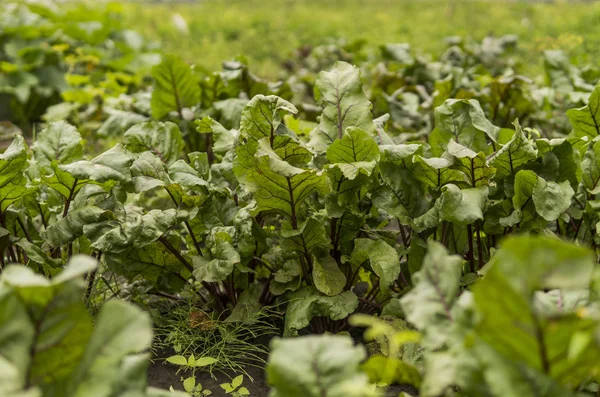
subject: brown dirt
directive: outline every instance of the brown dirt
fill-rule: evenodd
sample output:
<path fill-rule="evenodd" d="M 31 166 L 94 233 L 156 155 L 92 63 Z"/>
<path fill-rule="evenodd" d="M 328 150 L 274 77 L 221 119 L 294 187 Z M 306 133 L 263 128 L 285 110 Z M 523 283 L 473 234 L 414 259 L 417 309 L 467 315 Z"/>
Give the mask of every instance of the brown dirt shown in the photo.
<path fill-rule="evenodd" d="M 151 364 L 148 371 L 148 382 L 150 386 L 167 389 L 171 386 L 177 390 L 183 390 L 181 379 L 185 374 L 181 373 L 177 376 L 176 372 L 178 367 L 169 363 L 165 363 L 161 360 L 155 360 Z M 222 383 L 229 383 L 236 374 L 227 374 L 215 373 L 216 379 L 211 378 L 210 374 L 198 371 L 196 374 L 196 381 L 203 385 L 203 389 L 212 391 L 211 397 L 224 397 L 228 396 L 219 385 Z M 254 381 L 250 381 L 246 376 L 242 385 L 249 390 L 252 397 L 267 397 L 270 389 L 267 384 L 264 371 L 256 368 L 248 368 L 247 371 Z"/>

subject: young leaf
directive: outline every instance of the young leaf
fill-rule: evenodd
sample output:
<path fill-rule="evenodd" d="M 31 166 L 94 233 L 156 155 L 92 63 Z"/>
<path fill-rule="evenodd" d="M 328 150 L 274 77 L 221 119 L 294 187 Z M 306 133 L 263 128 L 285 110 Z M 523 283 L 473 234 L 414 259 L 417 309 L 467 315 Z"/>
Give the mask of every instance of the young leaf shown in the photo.
<path fill-rule="evenodd" d="M 388 291 L 390 286 L 396 281 L 400 273 L 400 263 L 399 256 L 394 248 L 382 240 L 374 240 L 361 238 L 355 240 L 354 250 L 352 253 L 352 261 L 357 266 L 361 265 L 364 261 L 369 260 L 371 267 L 380 280 L 379 284 L 383 292 Z"/>
<path fill-rule="evenodd" d="M 242 375 L 240 375 L 236 377 L 231 381 L 231 385 L 233 389 L 237 389 L 238 387 L 242 385 L 244 376 Z"/>
<path fill-rule="evenodd" d="M 182 366 L 187 366 L 188 361 L 187 360 L 184 356 L 178 355 L 174 355 L 176 356 L 173 356 L 166 358 L 166 361 L 172 364 Z"/>
<path fill-rule="evenodd" d="M 183 386 L 186 392 L 191 393 L 193 392 L 196 384 L 196 380 L 195 377 L 187 377 L 183 382 Z"/>
<path fill-rule="evenodd" d="M 322 294 L 313 287 L 306 287 L 297 291 L 290 295 L 290 302 L 286 311 L 284 331 L 284 336 L 296 335 L 298 331 L 308 326 L 312 318 L 318 316 L 326 316 L 334 320 L 340 320 L 346 317 L 356 309 L 358 305 L 358 300 L 355 294 L 349 291 L 344 292 L 338 295 L 329 297 Z"/>
<path fill-rule="evenodd" d="M 543 178 L 539 177 L 532 193 L 532 198 L 536 208 L 537 213 L 545 219 L 550 222 L 557 220 L 571 205 L 571 202 L 574 195 L 573 189 L 569 183 L 569 181 L 565 181 L 558 183 L 545 181 Z"/>
<path fill-rule="evenodd" d="M 439 200 L 439 215 L 440 219 L 459 224 L 465 225 L 474 223 L 477 220 L 483 219 L 483 214 L 488 196 L 489 190 L 487 186 L 482 186 L 470 189 L 459 189 L 456 185 L 448 184 L 442 188 L 442 194 Z"/>
<path fill-rule="evenodd" d="M 240 127 L 240 131 L 256 142 L 263 138 L 268 138 L 271 147 L 275 150 L 275 138 L 278 133 L 279 126 L 284 126 L 282 123 L 284 112 L 295 114 L 298 112 L 294 105 L 274 95 L 269 96 L 257 95 L 250 100 L 242 112 Z"/>

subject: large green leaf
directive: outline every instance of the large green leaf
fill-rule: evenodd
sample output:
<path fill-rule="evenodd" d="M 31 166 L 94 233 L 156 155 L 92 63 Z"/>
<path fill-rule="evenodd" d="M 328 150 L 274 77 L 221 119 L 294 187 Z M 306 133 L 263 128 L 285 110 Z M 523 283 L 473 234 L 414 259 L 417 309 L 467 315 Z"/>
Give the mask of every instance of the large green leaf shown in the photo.
<path fill-rule="evenodd" d="M 559 183 L 545 181 L 543 178 L 539 177 L 532 193 L 532 198 L 536 208 L 537 213 L 549 222 L 557 220 L 571 205 L 571 202 L 574 195 L 573 189 L 567 180 Z"/>
<path fill-rule="evenodd" d="M 195 106 L 200 102 L 200 86 L 198 81 L 187 64 L 177 56 L 173 55 L 165 55 L 161 63 L 153 67 L 152 72 L 152 76 L 154 79 L 154 88 L 152 93 L 151 106 L 153 118 L 160 119 L 166 116 L 172 111 L 177 111 L 180 115 L 183 108 Z"/>
<path fill-rule="evenodd" d="M 595 359 L 600 353 L 600 346 L 592 342 L 592 335 L 598 327 L 597 321 L 584 315 L 569 313 L 554 317 L 548 317 L 538 311 L 532 306 L 531 295 L 523 294 L 523 290 L 516 289 L 514 285 L 518 282 L 512 275 L 505 275 L 500 264 L 490 269 L 483 280 L 474 290 L 475 302 L 479 317 L 476 326 L 477 335 L 504 357 L 517 365 L 522 365 L 548 375 L 564 384 L 572 386 L 579 384 L 591 372 L 597 371 L 600 367 Z M 574 345 L 581 342 L 582 336 L 584 345 L 574 350 Z M 536 276 L 535 271 L 525 276 Z M 569 284 L 569 278 L 567 274 L 564 279 Z M 531 278 L 527 284 L 531 284 L 535 280 Z M 545 244 L 550 249 L 547 241 L 539 245 Z M 542 253 L 538 248 L 535 253 Z M 561 281 L 551 276 L 554 281 Z M 534 242 L 530 240 L 522 243 Z"/>
<path fill-rule="evenodd" d="M 295 167 L 284 161 L 275 153 L 264 145 L 267 139 L 263 137 L 261 150 L 255 157 L 252 168 L 245 170 L 246 174 L 241 181 L 246 188 L 253 193 L 259 211 L 274 211 L 282 213 L 289 217 L 294 230 L 298 225 L 298 215 L 301 203 L 315 192 L 324 190 L 326 186 L 326 179 L 322 172 L 311 169 L 307 170 Z"/>
<path fill-rule="evenodd" d="M 447 151 L 443 154 L 446 156 L 453 159 L 453 163 L 452 168 L 461 171 L 466 177 L 472 187 L 476 187 L 487 186 L 494 175 L 496 171 L 495 168 L 489 166 L 486 160 L 486 155 L 481 151 L 477 153 L 468 148 L 457 143 L 452 138 L 447 145 Z"/>
<path fill-rule="evenodd" d="M 171 164 L 178 160 L 184 145 L 181 132 L 175 123 L 167 122 L 165 123 L 153 121 L 136 125 L 127 130 L 124 135 L 124 144 L 127 149 L 135 153 L 140 153 L 146 151 L 150 151 L 159 158 L 166 164 Z"/>
<path fill-rule="evenodd" d="M 331 71 L 319 73 L 315 85 L 315 99 L 323 108 L 317 128 L 311 132 L 311 139 L 310 144 L 317 153 L 324 153 L 332 142 L 337 139 L 342 139 L 347 127 L 357 127 L 370 134 L 375 130 L 371 114 L 371 104 L 363 91 L 359 68 L 338 60 Z"/>
<path fill-rule="evenodd" d="M 50 123 L 48 127 L 40 132 L 37 136 L 32 148 L 37 162 L 44 167 L 49 167 L 52 162 L 56 161 L 63 164 L 66 164 L 81 158 L 83 154 L 83 142 L 80 134 L 76 128 L 63 121 Z"/>
<path fill-rule="evenodd" d="M 267 370 L 269 383 L 273 388 L 269 395 L 271 397 L 369 397 L 378 395 L 374 387 L 368 383 L 368 378 L 359 368 L 360 363 L 365 359 L 366 355 L 363 347 L 355 346 L 351 338 L 339 336 L 309 336 L 300 338 L 288 339 L 277 339 L 272 342 L 271 353 Z"/>

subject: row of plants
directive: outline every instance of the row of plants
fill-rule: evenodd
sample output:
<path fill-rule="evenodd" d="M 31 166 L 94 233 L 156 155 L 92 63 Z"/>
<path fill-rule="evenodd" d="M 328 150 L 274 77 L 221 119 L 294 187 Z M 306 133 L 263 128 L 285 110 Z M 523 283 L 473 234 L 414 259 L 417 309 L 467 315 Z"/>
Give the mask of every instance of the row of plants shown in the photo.
<path fill-rule="evenodd" d="M 198 136 L 209 136 L 211 151 L 185 153 L 182 133 L 175 123 L 153 121 L 134 125 L 123 136 L 122 142 L 91 160 L 84 157 L 84 143 L 76 128 L 63 122 L 52 123 L 38 134 L 31 150 L 19 135 L 1 157 L 3 171 L 0 180 L 0 209 L 2 225 L 2 263 L 21 263 L 54 280 L 66 261 L 80 253 L 99 259 L 108 269 L 132 281 L 142 278 L 149 292 L 166 296 L 186 290 L 196 295 L 204 308 L 232 322 L 248 322 L 264 306 L 285 305 L 284 335 L 291 336 L 303 331 L 340 333 L 352 325 L 346 318 L 353 313 L 378 313 L 406 318 L 426 335 L 444 339 L 447 334 L 421 318 L 431 297 L 420 297 L 414 284 L 425 283 L 451 318 L 451 307 L 441 288 L 452 286 L 453 295 L 473 284 L 487 296 L 493 292 L 478 286 L 493 281 L 489 274 L 479 281 L 482 271 L 490 267 L 503 277 L 514 278 L 527 285 L 524 293 L 533 300 L 536 281 L 525 282 L 523 277 L 548 277 L 546 267 L 554 261 L 570 268 L 577 254 L 590 259 L 587 250 L 554 240 L 503 239 L 514 233 L 550 234 L 596 246 L 598 215 L 595 199 L 599 171 L 598 152 L 600 87 L 596 87 L 585 107 L 567 112 L 574 130 L 565 138 L 546 139 L 535 129 L 523 129 L 516 120 L 513 129 L 500 128 L 489 122 L 477 101 L 449 99 L 435 110 L 436 124 L 427 141 L 396 143 L 386 130 L 386 119 L 372 119 L 370 103 L 363 91 L 358 68 L 339 62 L 331 71 L 322 72 L 317 79 L 317 99 L 323 108 L 318 126 L 308 134 L 293 130 L 294 123 L 285 123 L 286 116 L 297 112 L 295 106 L 277 96 L 255 95 L 241 111 L 239 130 L 228 129 L 209 117 L 196 121 Z M 588 342 L 581 354 L 591 352 L 597 327 L 591 311 Z M 151 102 L 163 104 L 174 94 L 156 87 Z M 542 259 L 541 270 L 519 253 L 519 246 Z M 578 288 L 590 282 L 594 260 L 578 277 Z M 502 240 L 510 247 L 503 250 L 521 268 L 494 251 Z M 88 272 L 87 298 L 96 284 L 96 272 Z M 511 333 L 510 342 L 523 339 L 516 333 Z M 543 370 L 549 370 L 551 363 L 542 360 Z M 543 244 L 538 254 L 535 244 Z"/>

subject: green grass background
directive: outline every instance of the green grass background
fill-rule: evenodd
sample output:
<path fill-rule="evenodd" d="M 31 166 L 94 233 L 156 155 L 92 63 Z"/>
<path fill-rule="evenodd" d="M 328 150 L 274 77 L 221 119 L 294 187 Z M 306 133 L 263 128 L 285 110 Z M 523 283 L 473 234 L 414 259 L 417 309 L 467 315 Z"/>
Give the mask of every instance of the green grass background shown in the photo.
<path fill-rule="evenodd" d="M 519 36 L 522 58 L 529 69 L 539 71 L 541 64 L 541 52 L 546 49 L 563 48 L 575 61 L 583 63 L 597 63 L 600 52 L 600 2 L 560 2 L 546 3 L 521 1 L 415 0 L 206 0 L 192 3 L 124 3 L 126 25 L 139 31 L 147 37 L 161 42 L 164 51 L 179 54 L 187 60 L 210 69 L 219 68 L 222 61 L 230 59 L 239 54 L 247 55 L 253 70 L 266 77 L 276 77 L 282 60 L 290 57 L 295 49 L 303 45 L 316 45 L 329 42 L 331 38 L 362 39 L 373 45 L 394 42 L 407 42 L 420 52 L 438 54 L 444 47 L 444 37 L 455 35 L 480 39 L 489 34 L 515 34 Z M 189 34 L 185 35 L 173 27 L 172 16 L 178 12 L 189 24 Z"/>

